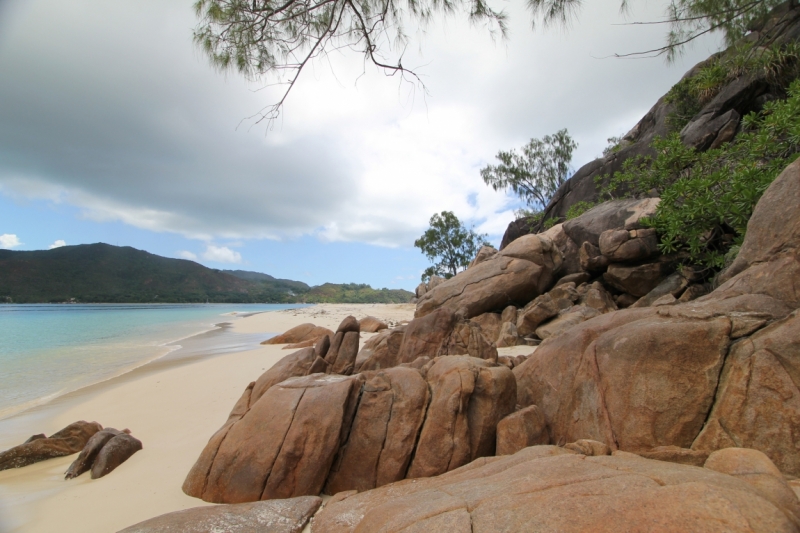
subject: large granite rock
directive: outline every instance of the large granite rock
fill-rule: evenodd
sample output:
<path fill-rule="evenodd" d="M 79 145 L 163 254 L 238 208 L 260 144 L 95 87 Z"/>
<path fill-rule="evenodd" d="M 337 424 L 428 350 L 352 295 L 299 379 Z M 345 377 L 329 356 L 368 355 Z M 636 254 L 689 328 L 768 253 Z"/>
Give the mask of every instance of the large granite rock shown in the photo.
<path fill-rule="evenodd" d="M 361 332 L 370 333 L 374 333 L 388 328 L 387 324 L 381 320 L 375 317 L 371 316 L 367 316 L 359 321 L 359 328 Z"/>
<path fill-rule="evenodd" d="M 333 332 L 326 328 L 309 323 L 305 323 L 292 328 L 284 333 L 262 342 L 261 344 L 269 345 L 280 344 L 291 344 L 300 343 L 306 341 L 316 342 L 320 338 L 326 335 L 332 336 Z"/>
<path fill-rule="evenodd" d="M 65 479 L 72 479 L 90 470 L 98 454 L 105 444 L 113 438 L 122 433 L 114 428 L 105 428 L 96 433 L 89 439 L 77 458 L 70 466 L 65 474 Z"/>
<path fill-rule="evenodd" d="M 80 452 L 95 433 L 102 430 L 102 426 L 96 422 L 79 421 L 73 423 L 48 437 L 41 435 L 34 436 L 33 440 L 29 439 L 27 442 L 9 449 L 0 453 L 0 470 L 23 467 L 34 463 L 53 458 L 65 456 Z"/>
<path fill-rule="evenodd" d="M 514 409 L 515 399 L 510 395 L 517 390 L 512 372 L 506 366 L 492 366 L 484 360 L 467 357 L 442 357 L 436 361 L 427 373 L 427 380 L 432 393 L 427 415 L 419 439 L 416 452 L 408 470 L 407 477 L 426 477 L 438 475 L 459 467 L 478 457 L 494 453 L 497 423 Z"/>
<path fill-rule="evenodd" d="M 416 318 L 408 323 L 396 358 L 399 363 L 410 363 L 419 357 L 435 357 L 441 354 L 456 323 L 456 316 L 449 307 L 443 307 L 421 317 Z"/>
<path fill-rule="evenodd" d="M 491 311 L 499 311 L 511 304 L 523 305 L 538 295 L 547 291 L 556 279 L 556 274 L 562 266 L 562 258 L 561 253 L 550 239 L 541 235 L 530 235 L 519 239 L 491 258 L 464 271 L 427 292 L 418 300 L 415 317 L 423 317 L 438 309 L 447 308 L 462 318 L 469 318 Z"/>
<path fill-rule="evenodd" d="M 600 236 L 605 232 L 611 230 L 623 230 L 627 231 L 641 229 L 641 219 L 654 214 L 660 200 L 656 198 L 647 198 L 639 200 L 635 199 L 617 200 L 605 202 L 589 210 L 576 218 L 566 221 L 563 226 L 565 232 L 579 247 L 586 241 L 595 246 L 600 246 Z"/>
<path fill-rule="evenodd" d="M 99 451 L 91 467 L 91 479 L 97 479 L 106 476 L 126 461 L 134 454 L 143 448 L 142 442 L 129 434 L 125 433 L 121 433 L 111 438 Z"/>
<path fill-rule="evenodd" d="M 187 494 L 215 503 L 234 503 L 319 494 L 323 488 L 328 472 L 341 443 L 346 438 L 355 409 L 362 380 L 361 376 L 345 376 L 314 374 L 308 376 L 292 378 L 270 388 L 237 420 L 230 422 L 214 435 L 185 480 L 183 488 Z"/>
<path fill-rule="evenodd" d="M 236 533 L 253 533 L 257 532 L 282 533 L 300 533 L 313 515 L 321 507 L 322 499 L 316 496 L 305 496 L 288 499 L 226 505 L 198 507 L 170 513 L 149 519 L 124 529 L 118 533 L 209 533 L 213 532 Z"/>
<path fill-rule="evenodd" d="M 419 372 L 411 368 L 398 367 L 367 374 L 354 420 L 347 440 L 338 455 L 327 481 L 326 492 L 332 494 L 349 490 L 366 490 L 404 479 L 428 407 L 429 393 L 427 384 Z"/>
<path fill-rule="evenodd" d="M 391 329 L 383 330 L 376 335 L 366 341 L 356 357 L 355 370 L 357 372 L 390 368 L 396 366 L 400 363 L 398 356 L 405 332 L 407 326 L 401 326 Z"/>
<path fill-rule="evenodd" d="M 497 424 L 496 455 L 511 455 L 529 446 L 548 444 L 549 438 L 544 417 L 538 406 L 532 405 L 508 415 Z"/>
<path fill-rule="evenodd" d="M 620 451 L 614 455 L 587 456 L 553 446 L 532 446 L 510 456 L 480 459 L 447 474 L 423 480 L 408 480 L 378 489 L 335 498 L 315 517 L 313 533 L 333 533 L 379 531 L 386 533 L 441 531 L 452 533 L 487 533 L 531 531 L 594 532 L 642 531 L 753 532 L 798 531 L 798 517 L 794 511 L 797 500 L 791 501 L 787 493 L 765 483 L 758 484 L 738 476 L 725 474 L 714 470 L 645 459 Z"/>

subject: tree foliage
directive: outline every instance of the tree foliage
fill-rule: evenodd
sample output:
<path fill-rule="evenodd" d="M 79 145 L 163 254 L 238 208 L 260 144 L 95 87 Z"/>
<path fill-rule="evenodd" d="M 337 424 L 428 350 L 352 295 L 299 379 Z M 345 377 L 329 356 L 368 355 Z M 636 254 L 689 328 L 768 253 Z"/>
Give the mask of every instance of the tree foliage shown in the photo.
<path fill-rule="evenodd" d="M 287 87 L 279 102 L 261 111 L 259 120 L 275 118 L 286 97 L 306 65 L 314 59 L 336 50 L 349 49 L 362 54 L 365 62 L 373 63 L 388 75 L 398 75 L 420 81 L 415 72 L 402 64 L 402 51 L 409 42 L 404 27 L 409 22 L 427 23 L 436 15 L 449 15 L 464 10 L 472 23 L 485 23 L 492 33 L 506 34 L 505 13 L 490 8 L 485 0 L 196 0 L 194 7 L 200 22 L 194 33 L 194 40 L 209 57 L 214 65 L 223 70 L 234 69 L 251 79 L 257 79 L 266 74 L 271 74 L 276 82 Z"/>
<path fill-rule="evenodd" d="M 623 163 L 623 171 L 613 175 L 607 187 L 601 191 L 605 196 L 614 197 L 618 190 L 630 190 L 629 195 L 646 194 L 655 189 L 662 199 L 653 218 L 646 222 L 656 229 L 660 237 L 660 248 L 663 253 L 683 252 L 691 263 L 704 265 L 713 270 L 724 266 L 726 253 L 733 247 L 740 245 L 745 235 L 747 223 L 760 196 L 777 176 L 800 153 L 800 79 L 789 86 L 787 99 L 767 102 L 760 114 L 751 113 L 742 120 L 742 132 L 731 142 L 704 152 L 685 146 L 676 132 L 665 138 L 656 138 L 652 144 L 657 156 L 632 158 Z"/>
<path fill-rule="evenodd" d="M 434 214 L 429 221 L 430 226 L 419 239 L 414 242 L 414 246 L 420 249 L 430 261 L 434 264 L 423 272 L 422 278 L 423 282 L 433 275 L 437 275 L 449 278 L 455 275 L 460 271 L 466 269 L 482 245 L 486 244 L 485 239 L 488 235 L 476 233 L 472 228 L 467 229 L 457 217 L 451 211 L 443 211 L 439 214 Z"/>
<path fill-rule="evenodd" d="M 565 128 L 553 134 L 545 136 L 541 139 L 532 138 L 522 149 L 521 153 L 514 150 L 498 152 L 496 157 L 500 162 L 499 166 L 488 165 L 480 171 L 483 181 L 492 187 L 495 191 L 509 189 L 529 206 L 543 209 L 555 193 L 558 188 L 569 176 L 572 154 L 578 145 L 570 136 Z"/>

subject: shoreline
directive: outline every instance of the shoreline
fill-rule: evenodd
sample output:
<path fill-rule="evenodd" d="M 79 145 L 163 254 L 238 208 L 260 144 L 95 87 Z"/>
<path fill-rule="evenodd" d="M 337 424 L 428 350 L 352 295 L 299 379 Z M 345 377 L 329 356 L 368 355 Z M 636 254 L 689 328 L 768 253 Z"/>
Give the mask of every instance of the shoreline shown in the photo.
<path fill-rule="evenodd" d="M 165 366 L 174 366 L 179 364 L 170 357 L 176 354 L 180 357 L 189 351 L 186 347 L 180 344 L 191 339 L 198 339 L 206 334 L 222 333 L 227 330 L 234 332 L 233 325 L 237 320 L 274 310 L 222 313 L 217 317 L 235 322 L 219 322 L 202 325 L 198 324 L 198 329 L 174 339 L 167 340 L 155 345 L 153 349 L 165 349 L 165 352 L 144 359 L 115 373 L 68 390 L 62 390 L 12 406 L 0 410 L 0 450 L 8 447 L 6 440 L 7 431 L 2 431 L 6 421 L 23 416 L 30 412 L 46 408 L 51 405 L 56 404 L 64 398 L 91 392 L 104 384 L 112 385 L 116 380 L 124 379 L 126 375 L 144 371 L 143 367 L 148 367 L 147 371 L 157 371 L 159 362 L 164 362 Z M 228 350 L 221 353 L 198 353 L 185 357 L 189 363 L 191 359 L 198 360 L 204 357 L 209 357 L 242 350 Z M 129 306 L 138 304 L 86 304 L 91 306 L 102 305 L 122 305 Z M 151 304 L 155 305 L 177 305 L 175 304 Z M 29 304 L 38 306 L 47 304 Z M 264 332 L 268 334 L 277 332 Z"/>
<path fill-rule="evenodd" d="M 162 358 L 119 376 L 62 396 L 48 403 L 1 421 L 3 440 L 13 445 L 20 444 L 32 434 L 44 432 L 48 435 L 77 420 L 97 421 L 105 427 L 129 428 L 134 436 L 142 440 L 144 448 L 107 477 L 92 481 L 86 474 L 70 481 L 63 480 L 63 473 L 76 456 L 56 458 L 18 469 L 0 471 L 0 532 L 63 532 L 65 523 L 86 533 L 115 531 L 151 517 L 177 510 L 209 504 L 183 494 L 181 487 L 183 480 L 209 438 L 221 425 L 246 386 L 279 360 L 292 352 L 281 345 L 260 345 L 254 349 L 216 355 L 199 355 L 173 360 Z M 229 329 L 236 334 L 265 336 L 270 333 L 280 333 L 306 321 L 335 330 L 345 316 L 352 314 L 359 318 L 370 315 L 395 322 L 412 319 L 414 306 L 407 304 L 321 304 L 316 306 L 260 312 L 233 322 Z M 370 335 L 364 333 L 362 343 Z"/>

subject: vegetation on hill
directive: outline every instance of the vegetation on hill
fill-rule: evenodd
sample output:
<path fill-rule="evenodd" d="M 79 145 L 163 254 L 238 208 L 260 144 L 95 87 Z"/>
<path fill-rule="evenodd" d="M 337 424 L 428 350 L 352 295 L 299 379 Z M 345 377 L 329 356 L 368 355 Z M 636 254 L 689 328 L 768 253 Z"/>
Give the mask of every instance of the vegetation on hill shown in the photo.
<path fill-rule="evenodd" d="M 18 251 L 0 250 L 0 302 L 29 303 L 63 302 L 73 300 L 86 303 L 149 303 L 153 302 L 176 303 L 313 303 L 408 302 L 414 294 L 401 290 L 376 290 L 366 285 L 340 285 L 328 284 L 318 287 L 310 287 L 302 282 L 281 279 L 255 272 L 213 270 L 188 260 L 165 258 L 129 247 L 119 247 L 98 243 L 89 245 L 69 246 L 39 251 Z"/>

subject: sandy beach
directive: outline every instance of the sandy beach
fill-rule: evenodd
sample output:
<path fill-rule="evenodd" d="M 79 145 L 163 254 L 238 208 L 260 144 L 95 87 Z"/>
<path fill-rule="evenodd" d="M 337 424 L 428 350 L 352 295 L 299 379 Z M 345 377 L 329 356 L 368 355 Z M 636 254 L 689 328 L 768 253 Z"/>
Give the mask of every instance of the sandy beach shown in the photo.
<path fill-rule="evenodd" d="M 148 372 L 133 372 L 16 418 L 13 434 L 2 435 L 3 448 L 22 442 L 35 432 L 50 434 L 77 420 L 96 421 L 107 427 L 129 428 L 145 447 L 107 477 L 92 481 L 88 473 L 69 481 L 64 481 L 63 474 L 76 455 L 53 459 L 22 468 L 0 472 L 0 530 L 41 533 L 71 531 L 106 533 L 113 532 L 148 518 L 173 511 L 207 504 L 180 491 L 183 480 L 209 438 L 226 419 L 230 410 L 248 384 L 289 352 L 282 345 L 266 345 L 254 350 L 222 355 Z M 261 313 L 234 321 L 233 330 L 243 333 L 280 333 L 301 323 L 310 322 L 333 329 L 349 314 L 361 318 L 370 315 L 395 323 L 412 319 L 414 305 L 326 304 L 305 308 Z M 530 352 L 530 347 L 520 347 L 500 350 L 505 354 Z M 362 334 L 362 343 L 371 335 Z"/>

